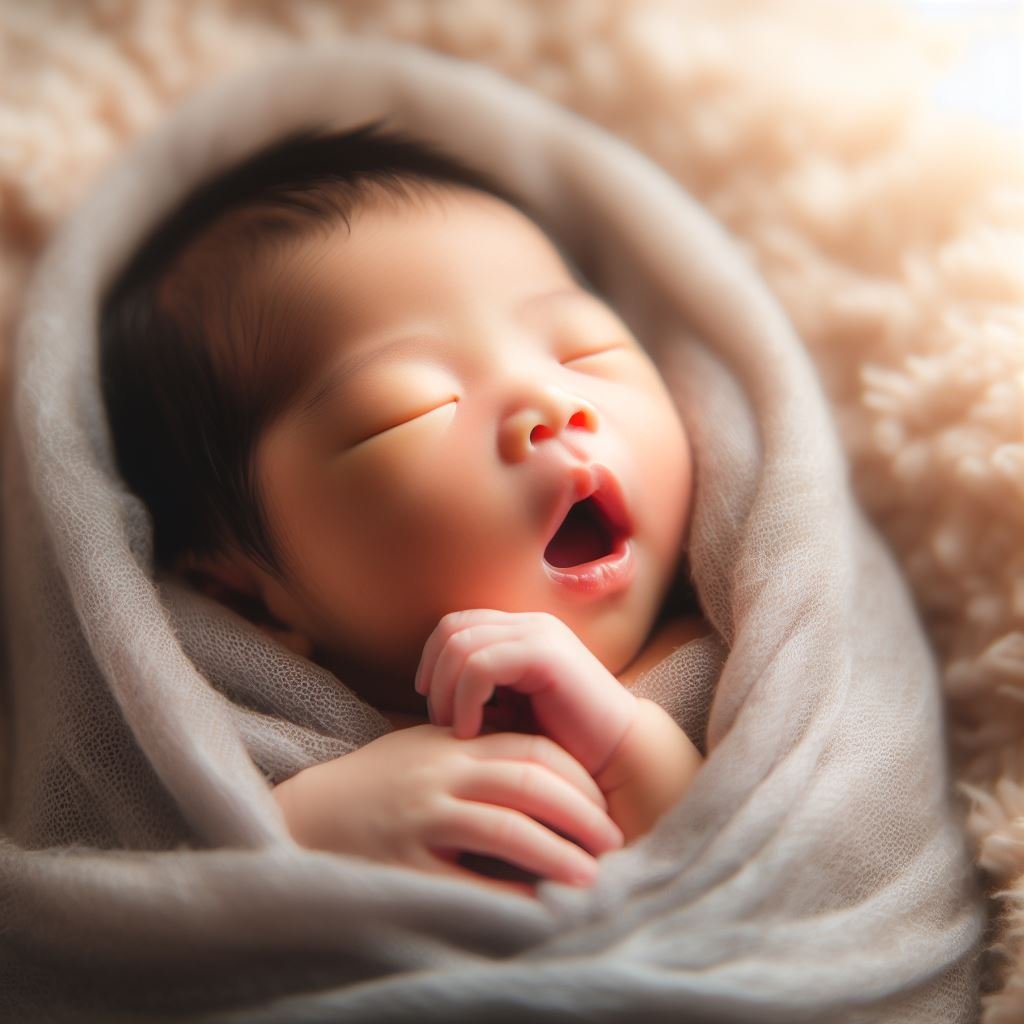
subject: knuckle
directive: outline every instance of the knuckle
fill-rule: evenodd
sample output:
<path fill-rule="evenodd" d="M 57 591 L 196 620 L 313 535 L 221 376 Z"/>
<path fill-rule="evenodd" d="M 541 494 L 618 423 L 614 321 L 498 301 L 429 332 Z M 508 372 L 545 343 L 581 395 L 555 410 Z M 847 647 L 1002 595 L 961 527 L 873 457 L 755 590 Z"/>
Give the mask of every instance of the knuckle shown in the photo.
<path fill-rule="evenodd" d="M 448 840 L 458 824 L 457 806 L 455 802 L 437 795 L 425 800 L 420 810 L 419 823 L 419 832 L 423 840 L 429 844 L 443 843 Z"/>
<path fill-rule="evenodd" d="M 541 770 L 535 765 L 527 763 L 518 767 L 518 777 L 516 781 L 515 787 L 521 796 L 529 796 L 537 792 L 540 787 L 540 781 L 539 777 Z"/>
<path fill-rule="evenodd" d="M 536 624 L 535 628 L 541 633 L 547 636 L 554 636 L 563 633 L 566 628 L 562 620 L 553 614 L 548 612 L 538 612 L 536 615 Z"/>
<path fill-rule="evenodd" d="M 526 737 L 526 755 L 530 760 L 546 766 L 550 765 L 555 755 L 555 750 L 559 749 L 552 739 L 542 734 L 531 734 Z"/>
<path fill-rule="evenodd" d="M 444 634 L 450 636 L 465 625 L 469 621 L 472 613 L 466 610 L 461 610 L 447 613 L 442 617 L 437 628 Z"/>
<path fill-rule="evenodd" d="M 488 674 L 492 667 L 492 658 L 488 648 L 478 648 L 467 654 L 464 664 L 464 674 L 470 678 L 482 676 Z"/>
<path fill-rule="evenodd" d="M 503 808 L 501 813 L 494 815 L 490 825 L 491 837 L 496 847 L 500 849 L 510 846 L 515 838 L 515 833 L 518 829 L 520 820 L 523 816 L 519 812 Z"/>
<path fill-rule="evenodd" d="M 472 786 L 479 776 L 481 764 L 468 750 L 465 752 L 455 753 L 450 757 L 444 777 L 440 779 L 437 788 L 438 790 L 456 797 L 463 795 L 467 788 Z M 467 748 L 471 746 L 470 742 L 462 741 Z"/>
<path fill-rule="evenodd" d="M 447 641 L 448 648 L 458 655 L 467 656 L 471 654 L 475 647 L 475 643 L 476 631 L 470 626 L 452 634 Z"/>

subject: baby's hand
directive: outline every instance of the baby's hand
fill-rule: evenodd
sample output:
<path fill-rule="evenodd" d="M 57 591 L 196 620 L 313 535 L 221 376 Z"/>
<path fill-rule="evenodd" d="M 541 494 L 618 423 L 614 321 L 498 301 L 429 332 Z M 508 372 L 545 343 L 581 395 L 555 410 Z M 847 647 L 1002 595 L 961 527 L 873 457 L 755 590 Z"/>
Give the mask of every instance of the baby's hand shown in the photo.
<path fill-rule="evenodd" d="M 466 738 L 478 735 L 484 720 L 484 708 L 498 687 L 507 687 L 528 697 L 538 729 L 565 749 L 593 775 L 600 773 L 631 726 L 637 714 L 637 699 L 614 677 L 561 620 L 547 613 L 515 613 L 478 609 L 447 614 L 427 640 L 416 675 L 415 689 L 427 698 L 432 723 L 443 726 L 452 725 L 455 737 Z"/>
<path fill-rule="evenodd" d="M 585 769 L 552 741 L 540 735 L 493 733 L 467 741 L 454 738 L 451 730 L 423 724 L 389 733 L 350 754 L 304 770 L 273 791 L 294 839 L 301 845 L 460 877 L 500 889 L 532 893 L 532 885 L 520 882 L 491 880 L 457 865 L 459 855 L 466 852 L 498 858 L 537 876 L 575 885 L 589 885 L 597 873 L 596 855 L 622 846 L 622 831 L 607 817 L 607 802 Z M 553 830 L 576 838 L 589 853 Z"/>

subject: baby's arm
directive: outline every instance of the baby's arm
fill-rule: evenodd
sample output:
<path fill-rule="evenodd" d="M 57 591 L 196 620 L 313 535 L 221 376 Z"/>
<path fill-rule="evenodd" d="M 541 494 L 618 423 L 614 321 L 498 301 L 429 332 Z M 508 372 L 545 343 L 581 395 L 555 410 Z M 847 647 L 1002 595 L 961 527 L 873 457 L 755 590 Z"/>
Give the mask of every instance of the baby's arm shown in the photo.
<path fill-rule="evenodd" d="M 508 688 L 528 698 L 539 731 L 555 740 L 590 772 L 606 794 L 614 794 L 608 812 L 629 840 L 645 832 L 683 794 L 702 759 L 684 732 L 656 703 L 634 697 L 557 617 L 541 613 L 510 613 L 478 608 L 445 616 L 426 643 L 416 678 L 416 690 L 427 697 L 433 723 L 452 726 L 457 738 L 473 737 L 480 731 L 485 705 L 498 688 Z"/>
<path fill-rule="evenodd" d="M 595 780 L 607 800 L 609 815 L 622 831 L 627 843 L 650 830 L 661 815 L 682 797 L 703 762 L 699 751 L 671 717 L 657 703 L 638 697 L 637 715 L 631 728 Z"/>
<path fill-rule="evenodd" d="M 487 885 L 526 893 L 533 892 L 530 884 L 486 879 L 457 865 L 458 855 L 467 852 L 498 858 L 537 876 L 572 884 L 589 884 L 596 874 L 596 855 L 622 846 L 622 835 L 606 814 L 606 802 L 588 772 L 552 741 L 540 735 L 494 733 L 468 741 L 457 740 L 449 729 L 423 724 L 388 734 L 345 756 L 307 769 L 277 786 L 273 793 L 292 835 L 300 845 L 457 876 Z M 589 853 L 552 829 L 577 839 Z"/>

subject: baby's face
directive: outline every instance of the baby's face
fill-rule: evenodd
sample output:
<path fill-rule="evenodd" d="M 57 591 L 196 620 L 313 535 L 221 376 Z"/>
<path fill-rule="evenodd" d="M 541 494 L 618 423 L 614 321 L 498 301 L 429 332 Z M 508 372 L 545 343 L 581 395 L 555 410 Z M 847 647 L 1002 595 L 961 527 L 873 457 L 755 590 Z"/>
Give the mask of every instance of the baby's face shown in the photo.
<path fill-rule="evenodd" d="M 627 328 L 606 305 L 578 286 L 546 236 L 520 212 L 491 197 L 454 189 L 438 200 L 367 207 L 326 242 L 311 242 L 315 291 L 332 310 L 329 355 L 304 393 L 264 435 L 257 450 L 257 472 L 271 524 L 292 572 L 283 584 L 264 576 L 265 596 L 274 615 L 312 638 L 316 657 L 381 708 L 420 710 L 422 703 L 412 689 L 413 674 L 426 638 L 444 613 L 472 608 L 549 612 L 564 620 L 613 673 L 625 667 L 643 645 L 677 566 L 691 495 L 690 457 L 684 430 L 659 375 Z"/>

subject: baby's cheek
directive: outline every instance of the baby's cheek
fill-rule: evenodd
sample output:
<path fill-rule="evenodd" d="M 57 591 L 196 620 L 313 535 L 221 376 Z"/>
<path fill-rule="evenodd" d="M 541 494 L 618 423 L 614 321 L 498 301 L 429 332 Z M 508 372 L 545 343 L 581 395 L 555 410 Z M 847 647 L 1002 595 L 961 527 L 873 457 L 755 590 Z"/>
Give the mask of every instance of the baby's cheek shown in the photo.
<path fill-rule="evenodd" d="M 644 517 L 652 534 L 656 538 L 660 556 L 671 559 L 679 553 L 682 537 L 690 516 L 693 496 L 692 461 L 689 445 L 681 426 L 666 416 L 660 416 L 650 423 L 651 437 L 660 436 L 660 443 L 645 446 L 639 458 L 639 471 L 643 482 L 640 515 Z"/>
<path fill-rule="evenodd" d="M 458 599 L 472 574 L 484 564 L 488 554 L 489 518 L 478 502 L 479 490 L 451 465 L 452 459 L 441 459 L 436 445 L 420 449 L 419 455 L 403 444 L 386 445 L 352 460 L 338 480 L 336 526 L 350 552 L 348 564 L 360 564 L 368 595 L 384 601 L 398 614 L 419 622 L 430 621 L 430 628 Z"/>

